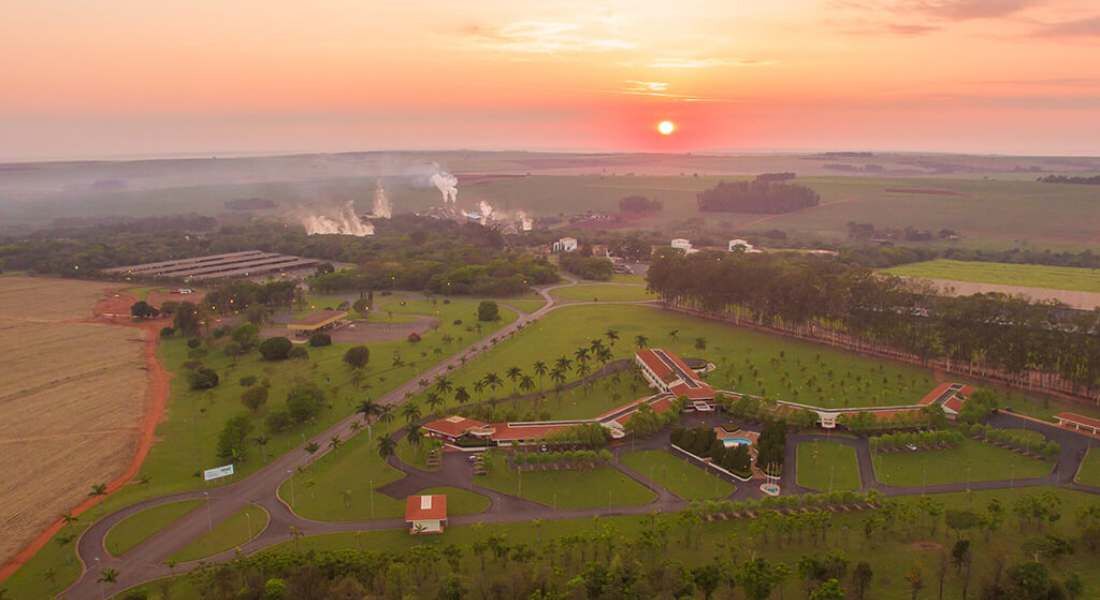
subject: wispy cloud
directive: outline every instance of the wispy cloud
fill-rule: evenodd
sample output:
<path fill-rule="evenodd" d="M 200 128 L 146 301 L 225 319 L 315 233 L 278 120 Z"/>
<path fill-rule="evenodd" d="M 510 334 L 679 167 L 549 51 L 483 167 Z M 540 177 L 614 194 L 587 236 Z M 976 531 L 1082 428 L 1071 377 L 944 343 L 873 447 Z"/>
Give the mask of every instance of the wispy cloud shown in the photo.
<path fill-rule="evenodd" d="M 660 81 L 649 81 L 627 80 L 628 90 L 641 93 L 658 93 L 667 92 L 669 88 L 669 83 Z"/>
<path fill-rule="evenodd" d="M 986 19 L 1009 19 L 1027 10 L 1049 4 L 1050 0 L 830 0 L 830 7 L 841 13 L 840 27 L 849 33 L 858 34 L 881 33 L 909 36 L 925 35 L 939 31 L 954 23 Z"/>
<path fill-rule="evenodd" d="M 661 57 L 651 61 L 647 66 L 656 69 L 702 69 L 720 67 L 748 67 L 770 65 L 776 61 L 766 60 L 712 57 L 702 58 L 667 57 Z"/>
<path fill-rule="evenodd" d="M 1088 18 L 1050 23 L 1039 26 L 1035 33 L 1039 36 L 1044 37 L 1071 38 L 1095 38 L 1100 39 L 1100 16 Z"/>
<path fill-rule="evenodd" d="M 505 52 L 529 54 L 585 53 L 628 50 L 638 47 L 634 42 L 617 36 L 598 24 L 585 24 L 577 22 L 531 20 L 512 22 L 498 28 L 487 28 L 480 26 L 471 26 L 462 30 L 463 34 L 482 46 Z"/>

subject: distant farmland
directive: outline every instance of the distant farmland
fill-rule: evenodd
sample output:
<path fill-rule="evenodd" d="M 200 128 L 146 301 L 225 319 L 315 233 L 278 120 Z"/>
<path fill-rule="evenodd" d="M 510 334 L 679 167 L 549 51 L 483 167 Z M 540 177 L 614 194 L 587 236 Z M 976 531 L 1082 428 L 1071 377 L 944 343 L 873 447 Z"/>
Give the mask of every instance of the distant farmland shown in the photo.
<path fill-rule="evenodd" d="M 962 261 L 942 259 L 899 266 L 886 270 L 894 275 L 919 278 L 1005 285 L 1100 293 L 1100 269 L 1093 269 L 1021 264 Z"/>

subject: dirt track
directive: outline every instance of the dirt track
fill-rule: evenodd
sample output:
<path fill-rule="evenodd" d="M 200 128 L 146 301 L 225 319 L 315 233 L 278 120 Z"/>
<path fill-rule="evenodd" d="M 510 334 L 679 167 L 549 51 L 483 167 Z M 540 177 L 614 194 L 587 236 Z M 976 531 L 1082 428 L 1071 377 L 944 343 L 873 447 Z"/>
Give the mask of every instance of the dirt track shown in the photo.
<path fill-rule="evenodd" d="M 0 349 L 13 358 L 0 385 L 0 450 L 6 457 L 8 484 L 0 495 L 0 521 L 8 531 L 0 545 L 0 557 L 10 558 L 0 569 L 1 581 L 37 552 L 64 525 L 58 515 L 69 511 L 78 515 L 100 502 L 104 496 L 87 496 L 90 486 L 108 481 L 108 495 L 135 477 L 153 441 L 155 426 L 162 416 L 168 393 L 168 376 L 156 359 L 157 332 L 162 323 L 133 324 L 128 318 L 112 318 L 103 315 L 128 313 L 132 298 L 111 293 L 103 300 L 104 284 L 75 281 L 0 277 L 0 327 L 7 335 L 0 337 Z"/>

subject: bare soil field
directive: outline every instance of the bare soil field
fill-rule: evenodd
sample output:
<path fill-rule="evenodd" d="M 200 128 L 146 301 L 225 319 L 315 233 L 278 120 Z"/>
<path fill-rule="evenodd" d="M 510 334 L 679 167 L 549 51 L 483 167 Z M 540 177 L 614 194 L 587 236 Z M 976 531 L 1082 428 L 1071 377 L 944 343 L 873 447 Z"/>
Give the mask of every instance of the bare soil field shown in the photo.
<path fill-rule="evenodd" d="M 1035 300 L 1057 300 L 1072 307 L 1083 310 L 1092 310 L 1100 306 L 1100 293 L 1052 289 L 999 284 L 967 282 L 934 278 L 929 280 L 943 292 L 952 295 L 970 295 L 989 292 L 995 292 L 1013 295 L 1022 295 Z"/>
<path fill-rule="evenodd" d="M 0 384 L 0 455 L 4 456 L 4 484 L 0 489 L 0 524 L 6 532 L 0 539 L 0 563 L 8 560 L 58 520 L 58 516 L 86 502 L 92 485 L 111 482 L 126 471 L 138 445 L 149 377 L 145 351 L 147 330 L 90 322 L 95 302 L 105 294 L 106 284 L 56 279 L 0 277 L 0 351 L 6 358 Z"/>

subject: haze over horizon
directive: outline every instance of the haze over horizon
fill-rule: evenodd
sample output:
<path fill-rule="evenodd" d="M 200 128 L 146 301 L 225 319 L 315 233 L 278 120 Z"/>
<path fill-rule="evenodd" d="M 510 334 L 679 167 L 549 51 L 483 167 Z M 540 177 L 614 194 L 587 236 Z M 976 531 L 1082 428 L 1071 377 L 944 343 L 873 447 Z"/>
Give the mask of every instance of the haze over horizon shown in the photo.
<path fill-rule="evenodd" d="M 174 0 L 152 4 L 118 0 L 87 4 L 46 0 L 10 6 L 0 27 L 0 68 L 6 75 L 0 102 L 0 160 L 332 152 L 376 150 L 499 149 L 648 152 L 734 152 L 852 150 L 1048 155 L 1100 155 L 1100 8 L 1088 0 L 787 0 L 743 6 L 712 0 L 687 0 L 676 3 L 560 0 L 534 1 L 486 0 L 458 5 L 421 1 L 376 5 L 348 0 L 325 0 L 308 6 L 277 0 L 200 5 Z M 655 125 L 664 119 L 676 123 L 675 133 L 659 136 Z"/>

